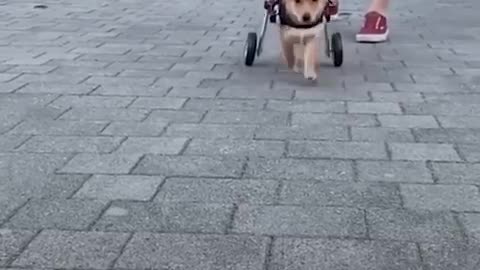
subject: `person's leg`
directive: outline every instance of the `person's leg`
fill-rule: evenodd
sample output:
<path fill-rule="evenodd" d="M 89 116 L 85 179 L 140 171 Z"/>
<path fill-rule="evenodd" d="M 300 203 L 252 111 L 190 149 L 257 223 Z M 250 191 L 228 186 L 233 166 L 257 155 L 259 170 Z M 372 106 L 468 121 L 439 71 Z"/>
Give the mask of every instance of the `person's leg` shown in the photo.
<path fill-rule="evenodd" d="M 367 13 L 370 12 L 375 12 L 375 11 L 383 15 L 384 16 L 388 15 L 387 14 L 389 4 L 389 0 L 372 0 L 370 5 L 367 11 Z"/>
<path fill-rule="evenodd" d="M 387 22 L 387 15 L 389 0 L 372 0 L 370 5 L 365 16 L 364 25 L 356 36 L 356 40 L 359 42 L 382 42 L 387 40 L 389 32 Z"/>

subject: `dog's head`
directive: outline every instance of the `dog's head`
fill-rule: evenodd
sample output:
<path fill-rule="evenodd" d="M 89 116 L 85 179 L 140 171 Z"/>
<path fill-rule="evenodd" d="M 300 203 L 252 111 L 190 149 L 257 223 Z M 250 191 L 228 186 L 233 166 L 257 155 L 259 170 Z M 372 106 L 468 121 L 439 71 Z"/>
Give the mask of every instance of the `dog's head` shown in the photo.
<path fill-rule="evenodd" d="M 322 14 L 326 7 L 328 0 L 282 0 L 282 4 L 284 5 L 287 15 L 298 24 L 303 24 L 307 25 L 311 23 L 316 21 Z"/>

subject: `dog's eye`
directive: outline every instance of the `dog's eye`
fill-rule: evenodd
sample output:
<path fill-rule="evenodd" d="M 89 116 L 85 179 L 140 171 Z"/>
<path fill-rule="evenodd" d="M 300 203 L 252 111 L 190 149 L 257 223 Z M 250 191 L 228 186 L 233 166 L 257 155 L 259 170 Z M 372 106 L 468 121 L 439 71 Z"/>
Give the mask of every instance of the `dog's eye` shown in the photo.
<path fill-rule="evenodd" d="M 300 0 L 295 0 L 296 3 L 300 3 L 302 1 Z"/>

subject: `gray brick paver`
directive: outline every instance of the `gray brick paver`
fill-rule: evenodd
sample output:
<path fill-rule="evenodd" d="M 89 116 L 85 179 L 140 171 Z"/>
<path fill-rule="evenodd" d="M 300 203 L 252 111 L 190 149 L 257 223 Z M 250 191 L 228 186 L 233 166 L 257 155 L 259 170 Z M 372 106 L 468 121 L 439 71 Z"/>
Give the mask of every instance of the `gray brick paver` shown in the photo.
<path fill-rule="evenodd" d="M 234 1 L 192 0 L 175 4 L 170 1 L 55 1 L 42 10 L 25 1 L 0 0 L 0 243 L 0 268 L 44 269 L 226 269 L 423 269 L 477 270 L 480 199 L 480 117 L 478 27 L 479 1 L 393 1 L 389 16 L 392 40 L 383 44 L 358 44 L 351 40 L 363 21 L 364 1 L 342 1 L 340 11 L 353 12 L 328 26 L 343 35 L 344 65 L 333 69 L 330 60 L 322 57 L 318 83 L 306 82 L 300 75 L 289 72 L 281 62 L 276 29 L 269 24 L 264 51 L 251 68 L 243 65 L 242 53 L 247 32 L 257 30 L 264 10 L 256 1 Z M 445 24 L 441 18 L 455 17 L 455 23 Z M 27 244 L 39 229 L 44 230 Z"/>

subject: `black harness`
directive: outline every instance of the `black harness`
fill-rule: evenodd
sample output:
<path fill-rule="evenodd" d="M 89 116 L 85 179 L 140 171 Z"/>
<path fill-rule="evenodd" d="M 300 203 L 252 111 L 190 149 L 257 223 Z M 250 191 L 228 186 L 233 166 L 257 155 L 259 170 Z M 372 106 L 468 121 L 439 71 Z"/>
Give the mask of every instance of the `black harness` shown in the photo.
<path fill-rule="evenodd" d="M 278 15 L 280 20 L 280 24 L 283 25 L 298 29 L 309 29 L 314 27 L 324 22 L 323 21 L 324 15 L 326 18 L 327 22 L 331 20 L 329 14 L 324 11 L 315 20 L 308 24 L 300 24 L 291 19 L 288 15 L 286 11 L 285 5 L 280 1 L 282 0 L 278 1 Z M 332 3 L 331 2 L 330 0 L 329 0 L 327 5 Z"/>

